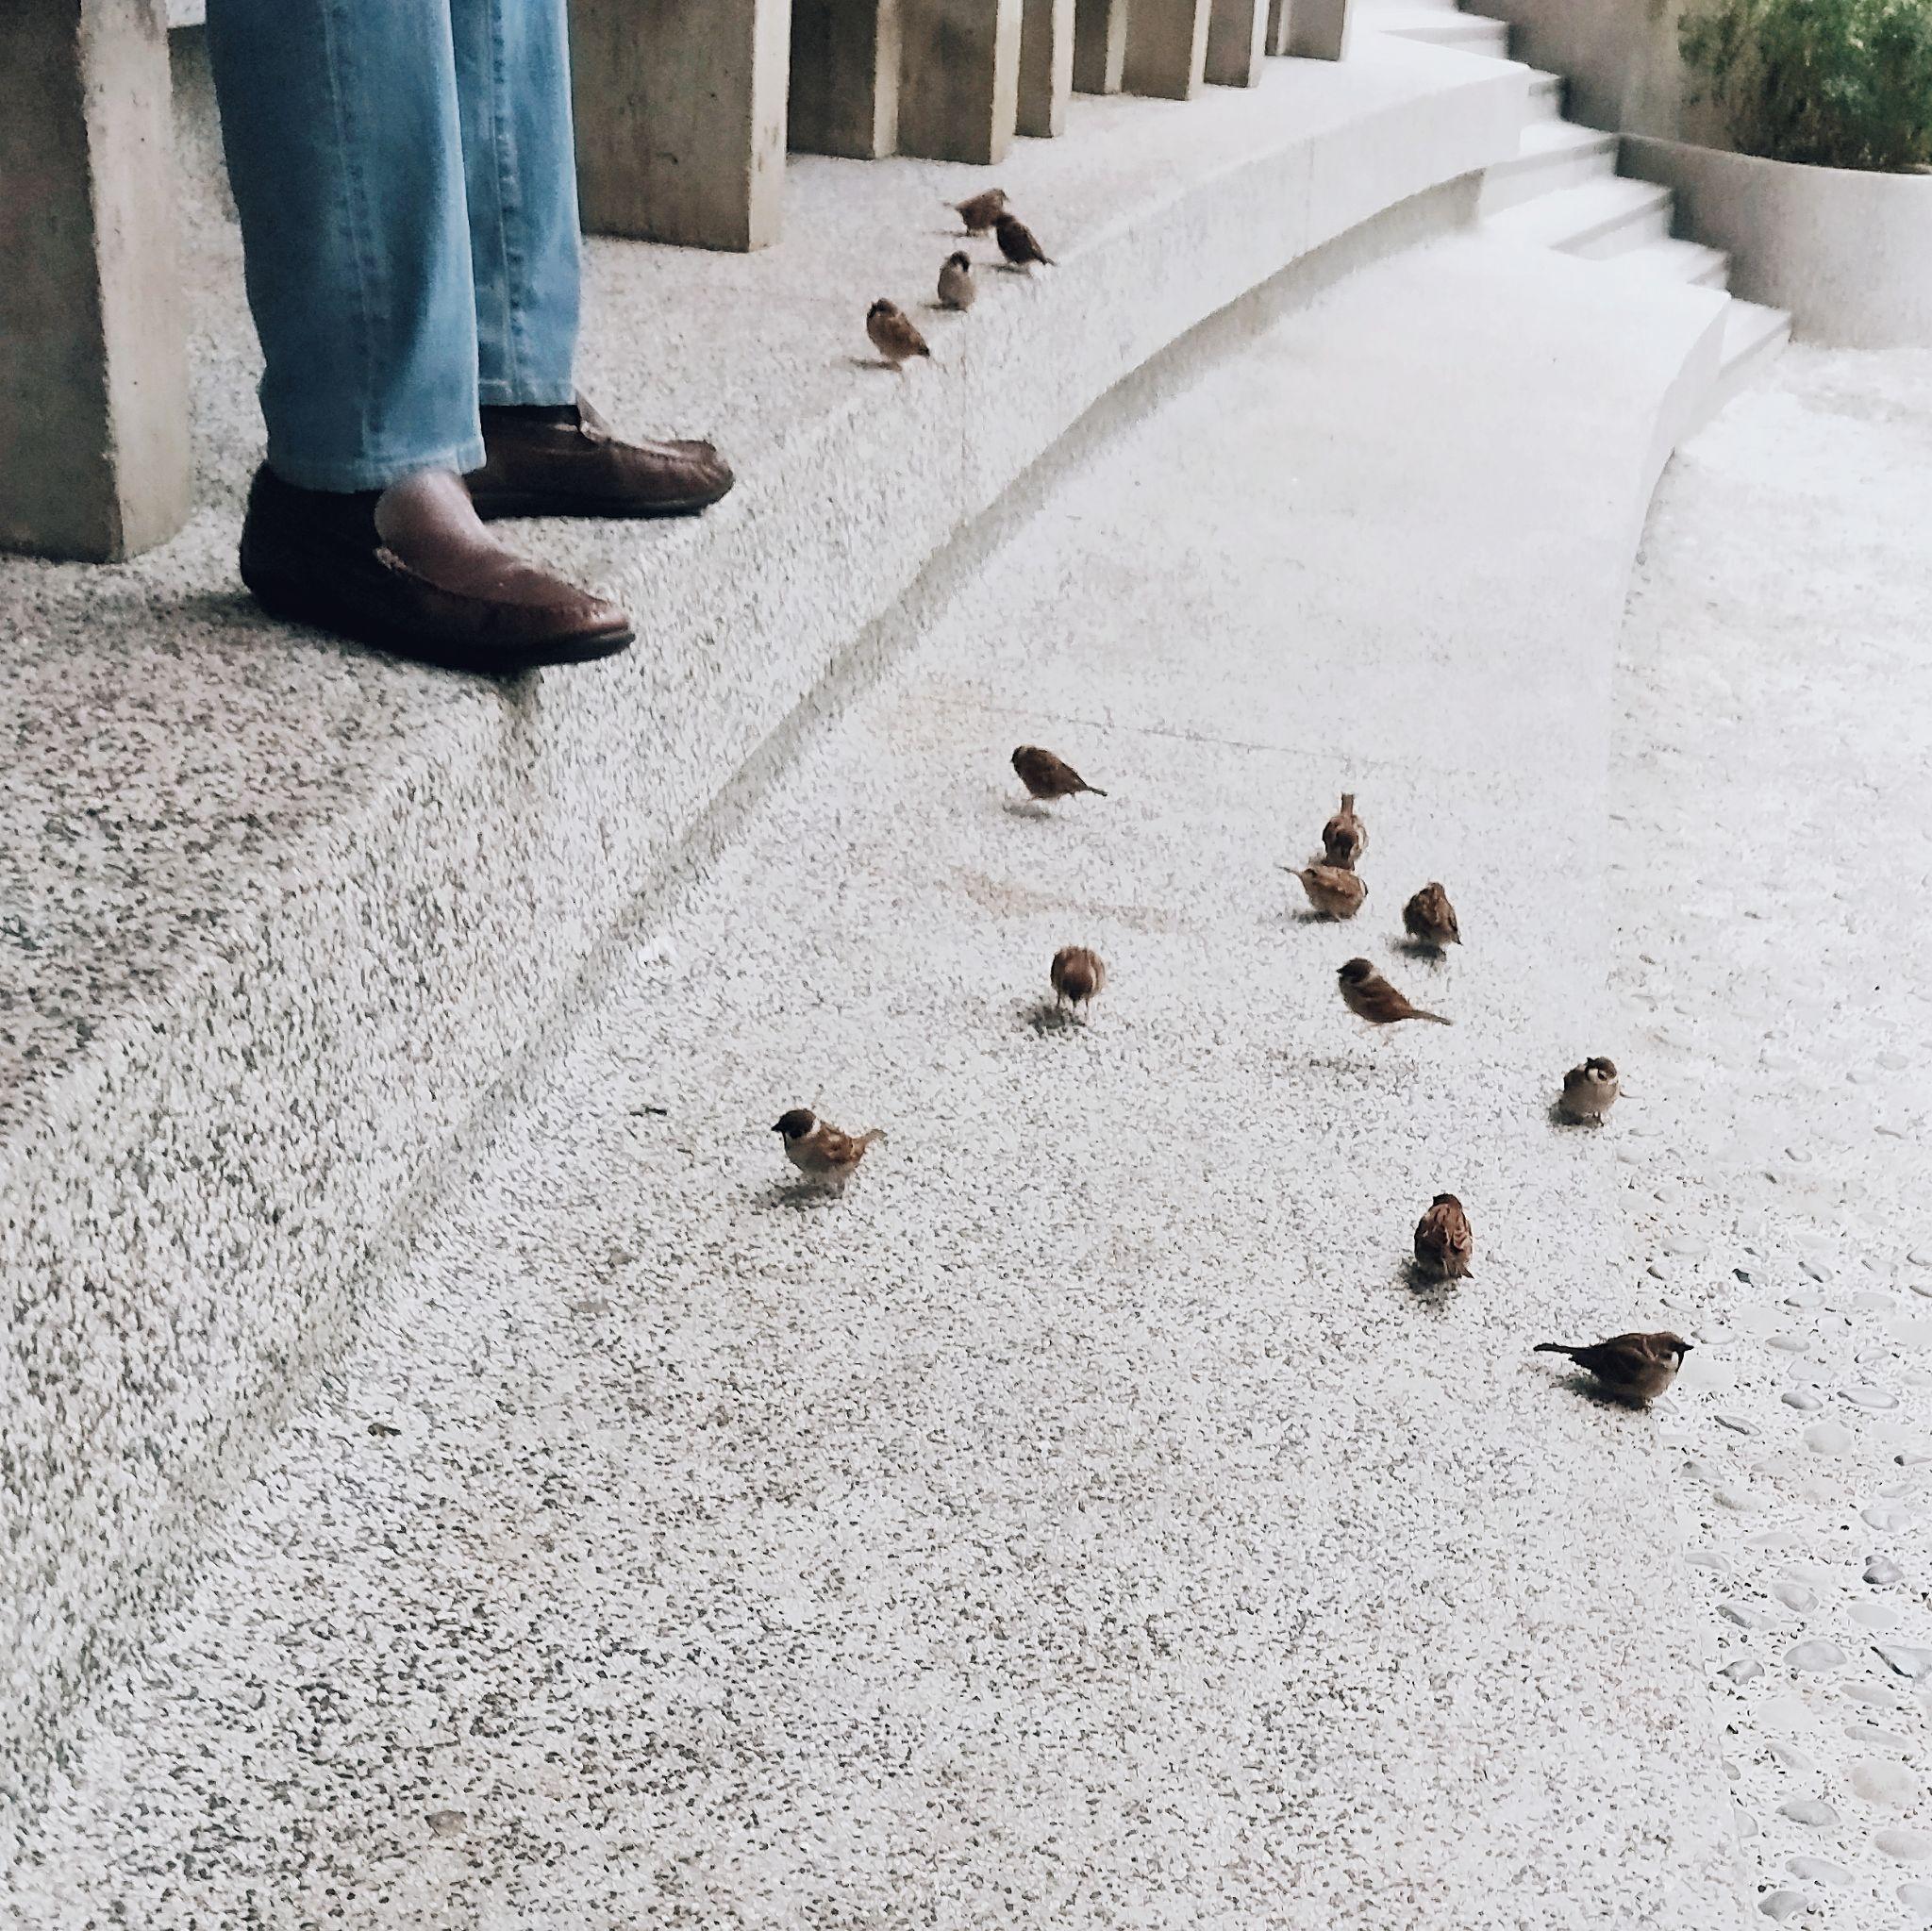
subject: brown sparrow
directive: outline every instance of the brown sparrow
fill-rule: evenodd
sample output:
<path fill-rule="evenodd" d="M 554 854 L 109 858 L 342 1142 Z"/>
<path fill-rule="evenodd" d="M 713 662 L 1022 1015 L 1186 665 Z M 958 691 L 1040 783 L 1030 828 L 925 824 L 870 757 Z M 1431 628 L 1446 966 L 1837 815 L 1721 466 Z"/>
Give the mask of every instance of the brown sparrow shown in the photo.
<path fill-rule="evenodd" d="M 841 1191 L 870 1146 L 886 1140 L 884 1130 L 874 1128 L 855 1137 L 817 1119 L 811 1110 L 800 1107 L 787 1110 L 771 1128 L 783 1137 L 785 1153 L 790 1162 L 808 1177 L 831 1190 Z"/>
<path fill-rule="evenodd" d="M 1322 837 L 1326 862 L 1332 866 L 1353 868 L 1366 850 L 1366 833 L 1355 812 L 1355 793 L 1343 792 L 1338 812 L 1324 825 Z"/>
<path fill-rule="evenodd" d="M 1620 1078 L 1614 1062 L 1600 1056 L 1591 1057 L 1565 1074 L 1558 1108 L 1563 1118 L 1574 1123 L 1601 1125 L 1607 1112 L 1619 1097 Z"/>
<path fill-rule="evenodd" d="M 1416 892 L 1405 906 L 1403 916 L 1406 928 L 1411 937 L 1421 944 L 1440 950 L 1453 943 L 1459 944 L 1459 927 L 1454 908 L 1442 886 L 1432 881 Z"/>
<path fill-rule="evenodd" d="M 1023 745 L 1013 751 L 1011 760 L 1014 769 L 1031 796 L 1039 800 L 1055 800 L 1085 792 L 1105 797 L 1108 792 L 1089 784 L 1070 766 L 1054 754 L 1038 746 Z"/>
<path fill-rule="evenodd" d="M 1001 252 L 1007 262 L 1017 268 L 1029 269 L 1031 264 L 1054 265 L 1030 229 L 1015 216 L 1002 212 L 994 220 L 993 228 Z"/>
<path fill-rule="evenodd" d="M 1465 1212 L 1457 1195 L 1440 1192 L 1414 1229 L 1414 1253 L 1418 1266 L 1436 1278 L 1445 1280 L 1468 1278 L 1473 1249 L 1473 1234 Z"/>
<path fill-rule="evenodd" d="M 983 234 L 992 227 L 1005 209 L 1008 197 L 1004 189 L 993 187 L 955 204 L 948 204 L 958 215 L 968 235 Z"/>
<path fill-rule="evenodd" d="M 1304 867 L 1295 874 L 1302 883 L 1310 906 L 1318 912 L 1333 920 L 1346 920 L 1354 917 L 1364 902 L 1368 889 L 1354 871 L 1341 865 L 1314 863 Z"/>
<path fill-rule="evenodd" d="M 880 355 L 894 370 L 903 373 L 903 365 L 908 359 L 930 356 L 930 351 L 919 330 L 896 305 L 883 297 L 873 304 L 867 313 L 866 325 L 868 337 Z"/>
<path fill-rule="evenodd" d="M 1091 948 L 1071 945 L 1058 949 L 1052 961 L 1050 976 L 1056 994 L 1057 1005 L 1065 1005 L 1076 1011 L 1105 990 L 1107 974 L 1104 962 Z"/>
<path fill-rule="evenodd" d="M 1587 1372 L 1611 1392 L 1631 1401 L 1647 1404 L 1666 1390 L 1676 1376 L 1684 1356 L 1691 1350 L 1691 1344 L 1670 1331 L 1626 1333 L 1583 1348 L 1551 1343 L 1538 1344 L 1534 1351 L 1560 1354 Z"/>
<path fill-rule="evenodd" d="M 1351 958 L 1339 969 L 1338 978 L 1341 996 L 1352 1013 L 1378 1027 L 1414 1019 L 1448 1025 L 1455 1023 L 1443 1016 L 1416 1007 L 1386 980 L 1366 958 Z"/>
<path fill-rule="evenodd" d="M 963 251 L 956 251 L 946 258 L 940 272 L 937 289 L 939 304 L 945 308 L 961 312 L 970 308 L 976 297 L 977 288 L 972 276 L 970 257 Z"/>

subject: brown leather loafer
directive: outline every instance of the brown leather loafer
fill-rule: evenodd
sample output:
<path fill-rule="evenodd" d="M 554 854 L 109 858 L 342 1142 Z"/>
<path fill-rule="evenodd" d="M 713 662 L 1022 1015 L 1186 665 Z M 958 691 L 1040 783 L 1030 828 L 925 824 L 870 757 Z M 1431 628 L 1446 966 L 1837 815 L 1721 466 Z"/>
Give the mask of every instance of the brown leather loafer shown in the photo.
<path fill-rule="evenodd" d="M 514 516 L 565 516 L 637 518 L 692 514 L 720 500 L 734 485 L 733 472 L 710 443 L 697 441 L 627 442 L 617 439 L 592 407 L 579 397 L 575 404 L 556 408 L 484 408 L 481 412 L 487 463 L 465 478 L 478 514 L 486 519 Z"/>
<path fill-rule="evenodd" d="M 375 526 L 376 492 L 343 493 L 306 491 L 288 484 L 263 466 L 254 479 L 241 542 L 241 576 L 259 605 L 273 616 L 316 627 L 415 661 L 493 675 L 604 658 L 625 649 L 635 637 L 625 611 L 530 563 L 515 560 L 482 587 L 442 587 L 406 564 L 383 544 Z"/>

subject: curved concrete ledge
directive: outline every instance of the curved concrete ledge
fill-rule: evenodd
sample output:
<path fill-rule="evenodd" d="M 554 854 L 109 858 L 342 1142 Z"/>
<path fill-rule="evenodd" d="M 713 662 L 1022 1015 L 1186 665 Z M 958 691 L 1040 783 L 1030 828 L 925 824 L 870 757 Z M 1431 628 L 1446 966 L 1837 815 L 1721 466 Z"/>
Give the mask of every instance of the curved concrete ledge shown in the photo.
<path fill-rule="evenodd" d="M 68 1734 L 59 1775 L 8 1889 L 37 1931 L 205 1931 L 301 1908 L 340 1931 L 748 1924 L 1577 1931 L 1616 1917 L 1645 1931 L 1741 1931 L 1730 1813 L 1662 1458 L 1674 1431 L 1575 1397 L 1529 1340 L 1651 1323 L 1662 1291 L 1619 1239 L 1622 1168 L 1654 1111 L 1593 1136 L 1549 1128 L 1551 1078 L 1585 1043 L 1620 1038 L 1606 987 L 1609 667 L 1649 475 L 1688 374 L 1711 371 L 1724 298 L 1466 234 L 1364 266 L 1304 301 L 1314 260 L 1224 311 L 1091 415 L 890 611 L 891 664 L 790 757 L 715 868 L 622 955 L 538 1097 L 434 1216 L 384 1303 L 230 1507 L 200 1586 Z M 1394 945 L 1405 891 L 1436 873 L 1453 881 L 1473 943 L 1444 967 L 1394 956 L 1457 1024 L 1422 1041 L 1361 1040 L 1332 994 L 1338 959 Z M 791 1211 L 755 1095 L 824 1075 L 825 1103 L 893 1129 L 888 1157 L 835 1213 Z M 1347 776 L 1374 802 L 1370 907 L 1348 935 L 1298 918 L 1272 861 Z M 1478 1279 L 1449 1296 L 1412 1289 L 1401 1264 L 1418 1203 L 1453 1180 L 1477 1216 Z M 1046 825 L 1015 803 L 1005 752 L 1036 726 L 1106 776 L 1110 801 Z M 1118 965 L 1114 1005 L 1076 1038 L 1030 1024 L 1048 947 L 1077 931 Z"/>
<path fill-rule="evenodd" d="M 1800 338 L 1827 345 L 1872 349 L 1932 342 L 1932 177 L 1794 164 L 1646 136 L 1625 135 L 1622 144 L 1624 172 L 1674 189 L 1689 233 L 1732 255 L 1732 289 L 1742 296 L 1788 309 Z"/>
<path fill-rule="evenodd" d="M 645 641 L 613 665 L 498 688 L 388 664 L 262 624 L 232 585 L 235 522 L 257 440 L 235 238 L 213 195 L 190 220 L 204 506 L 179 539 L 132 566 L 100 573 L 17 561 L 0 570 L 14 736 L 0 822 L 0 1271 L 13 1296 L 0 1390 L 7 1574 L 0 1640 L 14 1674 L 0 1735 L 0 1791 L 30 1782 L 62 1711 L 171 1591 L 211 1513 L 346 1339 L 433 1197 L 476 1144 L 600 949 L 683 864 L 712 804 L 798 716 L 839 657 L 1098 399 L 1206 319 L 1336 239 L 1407 203 L 1440 226 L 1474 209 L 1474 175 L 1516 146 L 1524 71 L 1432 47 L 1374 41 L 1347 64 L 1273 63 L 1261 87 L 1185 104 L 1080 100 L 1065 141 L 1025 145 L 1001 175 L 1064 264 L 1031 280 L 998 274 L 968 324 L 934 319 L 938 367 L 902 380 L 855 363 L 864 302 L 883 289 L 914 301 L 950 243 L 938 203 L 980 175 L 935 164 L 794 161 L 784 242 L 754 258 L 597 245 L 584 380 L 620 421 L 716 431 L 742 469 L 739 491 L 702 524 L 545 530 L 547 555 L 633 602 Z"/>

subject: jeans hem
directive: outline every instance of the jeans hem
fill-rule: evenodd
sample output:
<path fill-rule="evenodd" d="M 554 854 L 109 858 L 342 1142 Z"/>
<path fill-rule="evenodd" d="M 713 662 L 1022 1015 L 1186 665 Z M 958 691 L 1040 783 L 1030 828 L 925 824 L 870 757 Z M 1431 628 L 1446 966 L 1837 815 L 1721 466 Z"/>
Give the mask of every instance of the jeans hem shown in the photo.
<path fill-rule="evenodd" d="M 388 457 L 367 457 L 339 461 L 311 461 L 288 457 L 271 446 L 267 465 L 284 481 L 298 489 L 341 493 L 381 490 L 408 475 L 434 470 L 446 470 L 464 474 L 482 468 L 488 457 L 480 435 L 457 444 Z"/>
<path fill-rule="evenodd" d="M 573 404 L 578 392 L 572 378 L 563 378 L 558 381 L 547 383 L 532 379 L 516 380 L 482 380 L 478 386 L 479 405 L 486 407 L 556 407 Z"/>

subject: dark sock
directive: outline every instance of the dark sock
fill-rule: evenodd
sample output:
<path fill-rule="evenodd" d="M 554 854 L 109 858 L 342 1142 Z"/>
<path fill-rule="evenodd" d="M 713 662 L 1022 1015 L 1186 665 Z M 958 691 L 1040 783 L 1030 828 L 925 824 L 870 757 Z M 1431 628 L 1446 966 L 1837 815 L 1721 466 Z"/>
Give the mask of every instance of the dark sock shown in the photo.
<path fill-rule="evenodd" d="M 570 424 L 577 421 L 578 409 L 575 403 L 557 405 L 485 405 L 481 411 L 484 418 L 507 418 L 532 424 Z"/>

